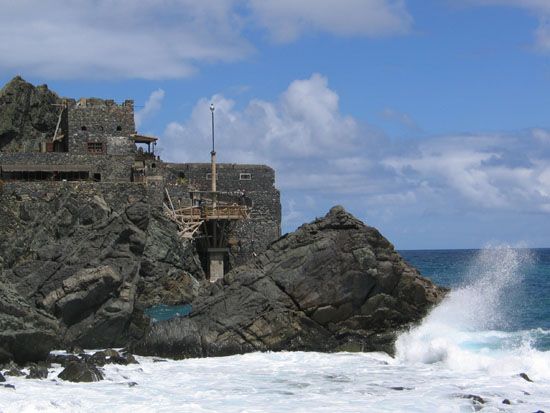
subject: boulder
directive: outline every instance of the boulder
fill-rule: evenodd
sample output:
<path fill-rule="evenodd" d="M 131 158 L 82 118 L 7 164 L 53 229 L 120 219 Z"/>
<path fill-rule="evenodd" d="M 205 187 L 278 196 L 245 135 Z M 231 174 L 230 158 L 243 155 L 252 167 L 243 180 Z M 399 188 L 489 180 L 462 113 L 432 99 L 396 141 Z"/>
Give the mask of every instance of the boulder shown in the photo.
<path fill-rule="evenodd" d="M 67 381 L 78 382 L 94 382 L 98 381 L 103 380 L 103 376 L 97 367 L 83 362 L 72 362 L 57 376 L 62 379 Z"/>
<path fill-rule="evenodd" d="M 48 376 L 48 368 L 42 365 L 34 365 L 30 367 L 28 376 L 25 378 L 30 379 L 46 379 Z"/>
<path fill-rule="evenodd" d="M 14 287 L 8 283 L 0 281 L 0 362 L 14 360 L 20 363 L 41 360 L 45 360 L 49 353 L 58 343 L 59 324 L 53 316 L 35 308 L 15 291 Z"/>
<path fill-rule="evenodd" d="M 391 352 L 397 331 L 421 319 L 431 307 L 443 298 L 446 291 L 422 276 L 400 257 L 391 244 L 376 229 L 365 225 L 339 206 L 331 209 L 325 217 L 300 227 L 296 232 L 284 236 L 275 242 L 252 263 L 237 268 L 225 275 L 223 284 L 215 284 L 192 303 L 193 311 L 189 317 L 155 323 L 145 338 L 133 347 L 137 354 L 181 357 L 220 356 L 254 351 L 283 350 L 327 351 L 350 350 Z"/>

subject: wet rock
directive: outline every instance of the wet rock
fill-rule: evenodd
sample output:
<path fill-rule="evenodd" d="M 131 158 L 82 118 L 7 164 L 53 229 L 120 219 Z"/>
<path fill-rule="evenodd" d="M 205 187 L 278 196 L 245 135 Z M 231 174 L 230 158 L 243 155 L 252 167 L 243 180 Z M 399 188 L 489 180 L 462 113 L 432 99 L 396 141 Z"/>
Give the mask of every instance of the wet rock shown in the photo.
<path fill-rule="evenodd" d="M 471 400 L 475 403 L 481 404 L 485 404 L 486 403 L 484 399 L 481 397 L 477 395 L 469 394 L 462 394 L 464 395 L 459 395 L 458 397 Z"/>
<path fill-rule="evenodd" d="M 136 382 L 128 382 L 128 386 L 130 387 L 134 387 L 138 385 L 138 383 Z"/>
<path fill-rule="evenodd" d="M 402 260 L 389 241 L 374 228 L 367 226 L 340 207 L 335 207 L 323 218 L 302 226 L 294 233 L 284 236 L 275 242 L 253 262 L 237 268 L 225 275 L 223 283 L 216 283 L 192 303 L 193 311 L 189 317 L 155 323 L 144 340 L 136 344 L 133 350 L 136 354 L 185 357 L 221 356 L 256 351 L 282 350 L 297 351 L 335 351 L 345 348 L 356 348 L 362 351 L 391 351 L 397 330 L 421 319 L 431 307 L 443 298 L 445 291 L 421 276 L 418 271 Z"/>
<path fill-rule="evenodd" d="M 77 356 L 72 354 L 64 355 L 60 355 L 50 354 L 47 359 L 47 362 L 54 364 L 59 364 L 65 367 L 74 362 L 79 362 L 82 360 Z"/>
<path fill-rule="evenodd" d="M 139 363 L 135 357 L 135 356 L 131 354 L 127 354 L 123 357 L 125 357 L 127 361 L 127 364 L 139 364 Z"/>
<path fill-rule="evenodd" d="M 95 353 L 88 359 L 88 362 L 94 365 L 99 366 L 103 366 L 107 363 L 107 359 L 106 355 L 104 351 L 99 351 Z"/>
<path fill-rule="evenodd" d="M 5 382 L 6 380 L 2 373 L 0 371 L 0 382 Z"/>
<path fill-rule="evenodd" d="M 75 354 L 83 354 L 84 352 L 84 350 L 79 346 L 78 346 L 74 345 L 76 346 L 71 346 L 67 351 L 68 353 Z"/>
<path fill-rule="evenodd" d="M 120 356 L 119 352 L 113 349 L 107 349 L 102 352 L 104 353 L 106 357 L 120 357 Z"/>
<path fill-rule="evenodd" d="M 96 366 L 81 362 L 72 362 L 57 376 L 62 379 L 67 381 L 78 382 L 94 382 L 102 380 L 103 376 Z"/>
<path fill-rule="evenodd" d="M 27 375 L 22 371 L 17 368 L 13 367 L 12 368 L 5 372 L 4 375 L 7 376 L 19 377 Z"/>
<path fill-rule="evenodd" d="M 502 402 L 502 404 L 511 405 L 511 401 L 508 399 L 504 399 Z"/>
<path fill-rule="evenodd" d="M 48 369 L 44 366 L 35 365 L 30 367 L 28 376 L 25 378 L 30 379 L 46 379 L 48 376 Z"/>
<path fill-rule="evenodd" d="M 129 364 L 127 358 L 120 356 L 111 356 L 113 357 L 109 357 L 108 362 L 110 363 L 122 365 L 127 365 Z"/>
<path fill-rule="evenodd" d="M 533 382 L 526 373 L 520 373 L 519 376 L 520 377 L 529 382 Z"/>
<path fill-rule="evenodd" d="M 11 389 L 15 390 L 16 389 L 15 385 L 11 384 L 7 383 L 9 384 L 3 384 L 2 387 Z"/>

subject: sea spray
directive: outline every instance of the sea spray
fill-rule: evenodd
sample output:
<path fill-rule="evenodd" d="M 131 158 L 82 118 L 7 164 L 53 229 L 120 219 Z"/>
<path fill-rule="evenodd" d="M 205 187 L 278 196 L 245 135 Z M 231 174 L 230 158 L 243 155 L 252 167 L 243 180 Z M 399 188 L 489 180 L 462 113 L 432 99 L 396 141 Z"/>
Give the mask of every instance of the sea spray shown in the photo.
<path fill-rule="evenodd" d="M 515 293 L 520 289 L 525 269 L 532 264 L 532 253 L 526 249 L 516 249 L 506 246 L 485 248 L 477 254 L 465 275 L 463 285 L 453 289 L 441 304 L 432 310 L 420 326 L 402 334 L 396 342 L 396 360 L 405 363 L 433 363 L 440 362 L 454 370 L 483 370 L 490 373 L 509 374 L 514 371 L 524 369 L 543 376 L 548 375 L 543 370 L 549 366 L 548 353 L 539 352 L 530 347 L 531 331 L 508 331 L 509 319 L 517 302 L 514 301 Z"/>

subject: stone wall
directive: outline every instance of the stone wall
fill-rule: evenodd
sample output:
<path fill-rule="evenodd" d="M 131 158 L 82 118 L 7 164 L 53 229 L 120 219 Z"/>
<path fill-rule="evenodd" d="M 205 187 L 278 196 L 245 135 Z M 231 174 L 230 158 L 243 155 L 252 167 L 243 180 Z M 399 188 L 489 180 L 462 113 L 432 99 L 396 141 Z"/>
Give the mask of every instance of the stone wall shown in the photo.
<path fill-rule="evenodd" d="M 112 182 L 130 182 L 132 174 L 133 156 L 131 155 L 122 156 L 114 155 L 96 155 L 61 153 L 0 153 L 0 168 L 4 180 L 6 180 L 6 174 L 5 170 L 9 170 L 9 167 L 16 165 L 23 168 L 28 164 L 30 171 L 38 165 L 45 165 L 54 170 L 56 166 L 69 166 L 74 167 L 74 170 L 83 169 L 89 171 L 91 180 L 98 173 L 101 177 L 101 181 Z"/>
<path fill-rule="evenodd" d="M 261 251 L 280 236 L 281 228 L 281 216 L 280 193 L 275 187 L 275 171 L 270 167 L 263 165 L 235 164 L 217 164 L 217 171 L 218 175 L 217 186 L 218 192 L 232 192 L 236 194 L 244 193 L 246 198 L 252 202 L 252 210 L 250 219 L 238 222 L 229 238 L 231 245 L 232 266 L 242 264 Z M 174 201 L 181 199 L 185 202 L 189 187 L 201 191 L 209 191 L 211 187 L 210 175 L 211 165 L 206 163 L 173 164 L 165 164 L 167 185 Z"/>
<path fill-rule="evenodd" d="M 88 154 L 88 143 L 103 143 L 103 154 L 119 155 L 133 153 L 135 149 L 135 145 L 128 137 L 135 132 L 134 113 L 133 101 L 129 100 L 120 105 L 111 100 L 92 99 L 82 99 L 75 103 L 71 103 L 68 110 L 68 146 L 69 152 L 77 154 Z"/>

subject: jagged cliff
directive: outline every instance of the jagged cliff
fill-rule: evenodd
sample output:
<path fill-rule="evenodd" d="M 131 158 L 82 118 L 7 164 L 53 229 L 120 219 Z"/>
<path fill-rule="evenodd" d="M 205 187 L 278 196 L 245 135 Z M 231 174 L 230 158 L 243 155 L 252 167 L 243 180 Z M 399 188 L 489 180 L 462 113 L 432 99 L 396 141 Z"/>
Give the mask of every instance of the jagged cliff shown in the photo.
<path fill-rule="evenodd" d="M 59 115 L 60 108 L 54 105 L 61 102 L 60 97 L 43 85 L 35 87 L 17 75 L 0 90 L 0 150 L 5 152 L 28 151 L 37 151 L 40 143 L 52 138 L 54 134 Z"/>
<path fill-rule="evenodd" d="M 211 285 L 206 279 L 193 242 L 180 239 L 176 225 L 164 216 L 161 206 L 165 188 L 163 180 L 154 180 L 150 183 L 110 182 L 72 181 L 0 182 L 0 361 L 11 359 L 22 361 L 44 358 L 50 348 L 77 345 L 89 348 L 131 345 L 142 354 L 161 354 L 179 357 L 221 355 L 260 350 L 310 350 L 333 351 L 339 349 L 390 350 L 395 331 L 420 319 L 445 294 L 403 261 L 386 239 L 339 207 L 333 208 L 325 218 L 306 225 L 275 242 L 263 253 L 257 245 L 264 245 L 277 235 L 280 215 L 279 192 L 273 187 L 274 173 L 269 167 L 260 167 L 254 174 L 264 174 L 253 185 L 269 185 L 270 190 L 263 192 L 256 187 L 256 212 L 261 209 L 264 219 L 246 221 L 239 239 L 243 250 L 260 254 L 257 258 L 229 272 L 222 281 Z M 57 122 L 59 97 L 44 86 L 34 87 L 17 76 L 0 91 L 0 156 L 20 156 L 9 152 L 37 151 L 39 144 L 52 136 Z M 157 303 L 170 304 L 193 303 L 192 317 L 150 325 L 142 310 Z M 240 174 L 233 164 L 225 175 L 226 180 L 240 180 Z M 199 166 L 184 173 L 203 178 L 207 170 Z M 46 163 L 50 155 L 59 161 L 64 154 L 43 153 L 40 161 Z"/>
<path fill-rule="evenodd" d="M 181 357 L 219 356 L 255 351 L 280 350 L 333 351 L 341 350 L 382 351 L 391 352 L 397 331 L 421 319 L 431 307 L 443 298 L 445 291 L 423 277 L 400 257 L 390 242 L 375 229 L 364 224 L 340 207 L 334 207 L 324 218 L 302 226 L 295 232 L 276 241 L 253 262 L 237 268 L 226 275 L 224 285 L 215 285 L 194 301 L 191 316 L 156 323 L 144 339 L 133 348 L 139 353 Z"/>
<path fill-rule="evenodd" d="M 192 301 L 204 276 L 191 244 L 182 243 L 174 224 L 166 219 L 152 203 L 144 186 L 125 184 L 59 183 L 45 183 L 5 184 L 0 195 L 0 281 L 14 302 L 24 303 L 27 313 L 39 312 L 22 330 L 36 323 L 36 330 L 43 335 L 52 335 L 56 323 L 54 335 L 59 346 L 76 344 L 90 348 L 126 345 L 129 340 L 140 338 L 148 324 L 142 317 L 142 308 L 160 302 L 171 304 Z M 0 332 L 0 353 L 15 354 Z M 9 311 L 0 306 L 0 325 L 8 322 Z M 47 323 L 43 322 L 43 314 L 49 315 Z"/>

